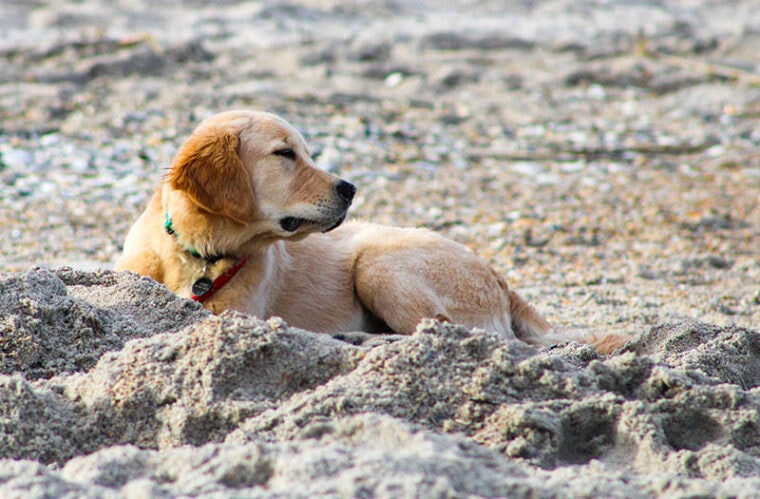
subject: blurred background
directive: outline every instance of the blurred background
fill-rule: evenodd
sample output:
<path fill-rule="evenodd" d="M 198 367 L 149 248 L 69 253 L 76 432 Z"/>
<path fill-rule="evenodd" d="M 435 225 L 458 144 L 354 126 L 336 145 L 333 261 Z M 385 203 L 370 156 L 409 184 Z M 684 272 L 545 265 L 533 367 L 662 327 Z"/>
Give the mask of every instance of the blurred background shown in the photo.
<path fill-rule="evenodd" d="M 661 0 L 387 1 L 1 0 L 0 15 L 0 271 L 23 271 L 36 265 L 111 268 L 124 236 L 154 191 L 180 144 L 203 118 L 231 108 L 263 109 L 280 114 L 302 131 L 315 152 L 317 164 L 355 183 L 360 189 L 351 216 L 383 223 L 429 227 L 465 244 L 489 260 L 559 328 L 597 328 L 633 332 L 663 320 L 688 317 L 757 327 L 760 311 L 760 11 L 755 0 Z"/>

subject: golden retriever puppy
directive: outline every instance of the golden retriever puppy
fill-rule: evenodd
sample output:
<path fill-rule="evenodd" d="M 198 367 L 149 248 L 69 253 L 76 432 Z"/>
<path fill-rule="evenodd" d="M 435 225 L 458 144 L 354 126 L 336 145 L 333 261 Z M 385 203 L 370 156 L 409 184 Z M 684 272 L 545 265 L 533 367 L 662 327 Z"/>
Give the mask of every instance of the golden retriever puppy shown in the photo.
<path fill-rule="evenodd" d="M 167 175 L 146 209 L 127 235 L 117 270 L 128 270 L 154 278 L 179 295 L 194 298 L 216 314 L 230 308 L 263 318 L 279 316 L 292 326 L 318 332 L 412 333 L 422 318 L 432 318 L 498 332 L 504 336 L 542 345 L 558 338 L 550 333 L 550 325 L 529 305 L 509 288 L 506 282 L 489 264 L 462 246 L 428 230 L 390 227 L 364 223 L 343 223 L 356 189 L 348 182 L 315 167 L 304 138 L 282 118 L 264 112 L 232 111 L 215 115 L 200 124 L 179 151 Z"/>

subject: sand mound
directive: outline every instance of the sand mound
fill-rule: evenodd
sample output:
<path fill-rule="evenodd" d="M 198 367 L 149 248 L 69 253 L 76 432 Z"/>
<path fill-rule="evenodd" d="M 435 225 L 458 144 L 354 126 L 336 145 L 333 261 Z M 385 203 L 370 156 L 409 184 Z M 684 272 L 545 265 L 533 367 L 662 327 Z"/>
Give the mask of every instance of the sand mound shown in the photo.
<path fill-rule="evenodd" d="M 757 332 L 733 326 L 724 328 L 699 322 L 686 322 L 678 324 L 669 324 L 656 327 L 643 334 L 635 344 L 630 345 L 629 350 L 638 354 L 651 356 L 654 360 L 676 367 L 699 370 L 718 379 L 722 382 L 736 384 L 748 389 L 760 386 L 760 336 Z"/>
<path fill-rule="evenodd" d="M 25 274 L 3 274 L 0 279 L 0 373 L 7 374 L 21 372 L 29 379 L 48 378 L 57 374 L 84 371 L 92 367 L 105 352 L 122 349 L 125 342 L 133 338 L 151 336 L 157 331 L 174 332 L 196 321 L 207 314 L 199 305 L 189 301 L 178 301 L 172 293 L 165 289 L 157 288 L 152 281 L 108 272 L 86 273 L 65 269 L 55 272 L 39 269 Z"/>
<path fill-rule="evenodd" d="M 646 332 L 617 355 L 601 359 L 588 345 L 568 344 L 545 350 L 456 326 L 424 321 L 413 336 L 356 345 L 289 327 L 277 318 L 266 322 L 236 313 L 213 316 L 149 280 L 126 274 L 36 269 L 23 274 L 5 274 L 0 281 L 3 324 L 0 387 L 0 495 L 208 494 L 257 496 L 274 494 L 503 495 L 623 494 L 748 494 L 760 488 L 760 395 L 757 391 L 760 369 L 758 332 L 699 323 L 662 324 Z"/>

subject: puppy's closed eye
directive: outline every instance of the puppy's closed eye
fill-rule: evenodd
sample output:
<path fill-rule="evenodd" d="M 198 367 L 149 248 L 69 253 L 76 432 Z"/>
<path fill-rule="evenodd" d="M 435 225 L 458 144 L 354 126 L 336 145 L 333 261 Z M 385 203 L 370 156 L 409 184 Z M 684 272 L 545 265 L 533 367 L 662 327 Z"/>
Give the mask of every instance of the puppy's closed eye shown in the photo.
<path fill-rule="evenodd" d="M 274 151 L 273 154 L 290 160 L 295 160 L 296 156 L 295 151 L 291 148 L 282 148 L 284 149 L 279 149 Z"/>

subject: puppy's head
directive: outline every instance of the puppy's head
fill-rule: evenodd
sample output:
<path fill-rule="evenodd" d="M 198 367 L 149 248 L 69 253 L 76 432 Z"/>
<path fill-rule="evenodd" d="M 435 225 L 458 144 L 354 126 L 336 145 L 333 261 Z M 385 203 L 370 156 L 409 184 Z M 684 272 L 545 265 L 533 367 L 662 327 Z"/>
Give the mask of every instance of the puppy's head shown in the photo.
<path fill-rule="evenodd" d="M 305 140 L 291 125 L 281 118 L 268 113 L 244 111 L 231 111 L 216 115 L 202 122 L 181 148 L 166 179 L 171 188 L 184 194 L 199 208 L 208 214 L 223 217 L 248 227 L 253 227 L 255 233 L 277 238 L 302 237 L 312 232 L 332 230 L 343 222 L 355 192 L 355 186 L 315 167 Z"/>

